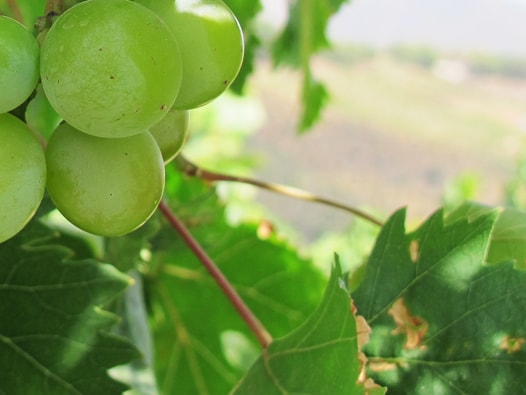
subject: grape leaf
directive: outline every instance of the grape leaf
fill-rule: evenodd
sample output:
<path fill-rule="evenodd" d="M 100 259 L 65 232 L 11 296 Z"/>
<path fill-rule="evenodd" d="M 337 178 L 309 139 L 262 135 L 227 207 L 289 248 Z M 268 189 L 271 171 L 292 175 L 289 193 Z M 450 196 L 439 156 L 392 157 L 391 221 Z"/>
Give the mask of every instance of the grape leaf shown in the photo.
<path fill-rule="evenodd" d="M 252 73 L 254 69 L 257 51 L 261 44 L 259 37 L 255 31 L 253 22 L 258 14 L 262 9 L 261 0 L 226 0 L 224 1 L 236 16 L 242 28 L 245 40 L 245 50 L 243 62 L 240 70 L 230 89 L 237 94 L 242 94 L 247 80 Z"/>
<path fill-rule="evenodd" d="M 283 63 L 295 67 L 301 67 L 303 59 L 302 49 L 307 48 L 308 50 L 306 55 L 309 56 L 329 46 L 329 42 L 326 36 L 327 27 L 331 17 L 339 10 L 342 5 L 349 2 L 349 0 L 321 0 L 311 1 L 308 0 L 304 1 L 294 1 L 290 3 L 288 21 L 282 32 L 273 45 L 272 50 L 274 61 L 277 65 Z"/>
<path fill-rule="evenodd" d="M 310 61 L 311 57 L 320 50 L 329 46 L 329 42 L 326 36 L 326 30 L 330 19 L 347 0 L 324 0 L 310 1 L 292 1 L 289 10 L 289 18 L 287 23 L 280 35 L 273 44 L 272 51 L 275 65 L 284 64 L 297 68 L 301 68 L 303 74 L 302 99 L 303 107 L 299 125 L 299 131 L 303 132 L 309 129 L 320 118 L 321 112 L 328 98 L 328 93 L 324 85 L 315 79 L 312 72 Z"/>
<path fill-rule="evenodd" d="M 329 97 L 328 91 L 324 85 L 312 78 L 309 74 L 307 77 L 306 85 L 303 90 L 303 108 L 300 120 L 299 130 L 303 132 L 311 128 L 320 117 L 323 108 Z"/>
<path fill-rule="evenodd" d="M 57 244 L 57 240 L 49 230 L 40 225 L 34 223 L 14 238 L 0 245 L 0 393 L 12 395 L 41 394 L 65 395 L 80 394 L 120 394 L 126 387 L 110 378 L 106 372 L 110 367 L 128 362 L 138 356 L 135 348 L 127 340 L 110 333 L 118 318 L 102 308 L 129 285 L 130 279 L 110 265 L 100 263 L 92 259 L 73 260 L 72 251 L 65 246 Z"/>
<path fill-rule="evenodd" d="M 134 284 L 126 290 L 124 297 L 118 301 L 117 314 L 122 318 L 120 323 L 116 330 L 117 333 L 131 340 L 134 345 L 140 350 L 142 358 L 133 361 L 126 365 L 122 365 L 112 369 L 112 376 L 128 384 L 131 388 L 125 395 L 159 395 L 153 367 L 154 362 L 153 347 L 153 343 L 144 299 L 143 284 L 143 280 L 141 275 L 137 270 L 133 269 L 127 273 L 134 279 Z"/>
<path fill-rule="evenodd" d="M 491 236 L 489 248 L 486 261 L 491 264 L 501 263 L 506 261 L 514 263 L 518 269 L 526 269 L 526 213 L 522 210 L 514 208 L 504 208 L 498 218 Z M 489 206 L 475 202 L 465 202 L 448 215 L 446 219 L 449 222 L 467 217 L 470 220 L 495 209 Z"/>
<path fill-rule="evenodd" d="M 231 395 L 332 394 L 365 394 L 365 389 L 358 381 L 361 365 L 358 355 L 357 327 L 354 315 L 351 311 L 350 298 L 341 276 L 341 268 L 336 261 L 322 303 L 304 324 L 288 335 L 273 342 L 264 352 L 233 391 Z"/>
<path fill-rule="evenodd" d="M 147 296 L 152 312 L 152 320 L 157 364 L 156 368 L 161 394 L 225 394 L 235 385 L 259 354 L 257 341 L 215 283 L 171 228 L 166 227 L 152 242 L 153 249 L 151 274 L 147 279 Z M 257 316 L 274 336 L 283 336 L 301 324 L 315 308 L 323 292 L 325 279 L 309 260 L 299 257 L 295 249 L 273 235 L 258 237 L 258 227 L 253 225 L 231 226 L 225 221 L 222 208 L 212 188 L 196 179 L 184 179 L 184 184 L 169 170 L 169 176 L 166 190 L 176 214 L 185 221 L 194 236 L 202 245 Z"/>
<path fill-rule="evenodd" d="M 465 394 L 482 393 L 486 394 L 525 393 L 526 389 L 523 379 L 526 374 L 526 320 L 524 314 L 526 299 L 526 272 L 514 270 L 512 264 L 484 265 L 492 232 L 500 209 L 486 210 L 470 216 L 468 209 L 463 219 L 459 212 L 444 221 L 442 210 L 435 213 L 415 232 L 407 234 L 404 227 L 405 211 L 401 209 L 391 217 L 379 236 L 369 261 L 363 281 L 353 296 L 359 314 L 364 316 L 373 329 L 371 339 L 365 350 L 370 362 L 369 373 L 378 383 L 389 386 L 389 394 L 420 394 L 424 393 Z"/>
<path fill-rule="evenodd" d="M 526 269 L 526 212 L 516 209 L 505 209 L 500 216 L 496 224 L 492 237 L 487 259 L 488 263 L 500 263 L 504 261 L 510 261 L 517 265 L 517 268 Z"/>

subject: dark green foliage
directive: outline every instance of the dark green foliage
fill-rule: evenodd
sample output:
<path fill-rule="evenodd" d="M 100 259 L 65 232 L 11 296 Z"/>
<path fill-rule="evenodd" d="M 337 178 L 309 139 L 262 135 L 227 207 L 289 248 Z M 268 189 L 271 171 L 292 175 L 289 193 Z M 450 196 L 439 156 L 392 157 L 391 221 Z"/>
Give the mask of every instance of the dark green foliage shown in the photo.
<path fill-rule="evenodd" d="M 499 394 L 508 393 L 524 393 L 525 389 L 522 379 L 526 373 L 526 353 L 523 346 L 526 338 L 526 323 L 523 312 L 526 301 L 526 272 L 514 270 L 510 263 L 487 266 L 485 260 L 491 235 L 500 211 L 486 208 L 482 212 L 478 209 L 475 215 L 454 213 L 445 223 L 440 210 L 415 232 L 407 234 L 404 227 L 405 211 L 397 212 L 384 227 L 373 250 L 363 282 L 353 296 L 359 313 L 367 319 L 372 328 L 372 338 L 365 350 L 371 363 L 369 371 L 375 380 L 389 388 L 389 393 L 400 394 L 442 393 L 446 394 L 469 393 Z"/>
<path fill-rule="evenodd" d="M 358 354 L 357 328 L 355 318 L 351 311 L 350 300 L 347 290 L 343 284 L 339 263 L 336 262 L 322 302 L 318 308 L 301 327 L 283 338 L 276 339 L 251 368 L 236 388 L 232 395 L 267 395 L 288 393 L 357 395 L 366 393 L 364 387 L 358 382 L 361 365 Z"/>
<path fill-rule="evenodd" d="M 152 328 L 157 358 L 157 372 L 162 393 L 171 394 L 206 393 L 218 394 L 227 393 L 239 379 L 248 366 L 235 361 L 243 355 L 231 355 L 235 339 L 247 343 L 246 357 L 249 362 L 257 357 L 259 347 L 254 337 L 205 270 L 170 227 L 164 226 L 162 230 L 152 241 L 153 254 L 150 274 L 147 279 L 149 290 L 148 297 L 152 305 Z M 249 225 L 231 227 L 224 219 L 221 206 L 213 190 L 198 180 L 186 179 L 178 173 L 170 172 L 171 180 L 168 190 L 172 207 L 187 222 L 187 226 L 273 336 L 283 336 L 301 324 L 314 309 L 320 299 L 324 284 L 323 277 L 310 261 L 299 257 L 295 249 L 272 236 L 263 240 L 257 234 L 257 227 Z"/>
<path fill-rule="evenodd" d="M 236 94 L 242 94 L 248 77 L 254 72 L 257 53 L 262 42 L 254 30 L 254 20 L 262 9 L 262 6 L 260 0 L 226 0 L 225 2 L 237 17 L 243 30 L 245 41 L 245 51 L 243 63 L 240 71 L 236 79 L 230 87 Z"/>
<path fill-rule="evenodd" d="M 0 392 L 11 395 L 42 394 L 120 394 L 126 387 L 107 376 L 107 369 L 138 357 L 137 352 L 129 342 L 110 333 L 119 318 L 101 308 L 130 285 L 130 279 L 110 265 L 101 263 L 92 259 L 72 260 L 77 243 L 70 243 L 68 239 L 55 239 L 55 233 L 34 224 L 18 236 L 0 245 Z"/>
<path fill-rule="evenodd" d="M 0 244 L 0 395 L 121 394 L 130 385 L 130 395 L 227 394 L 239 395 L 306 394 L 318 395 L 347 394 L 393 394 L 526 394 L 526 319 L 523 311 L 526 304 L 526 214 L 518 209 L 500 209 L 468 202 L 445 216 L 440 209 L 412 233 L 405 230 L 405 210 L 397 211 L 382 228 L 367 264 L 349 280 L 337 261 L 328 280 L 315 263 L 267 227 L 256 223 L 229 224 L 225 216 L 225 207 L 213 185 L 186 176 L 169 164 L 164 198 L 176 216 L 180 218 L 275 339 L 264 351 L 254 335 L 183 240 L 159 212 L 140 229 L 125 236 L 106 239 L 81 234 L 48 217 L 55 207 L 46 197 L 34 219 L 18 236 Z M 330 95 L 311 70 L 311 58 L 330 45 L 325 34 L 330 18 L 345 4 L 344 0 L 291 0 L 289 20 L 271 47 L 274 63 L 300 69 L 303 75 L 299 130 L 310 129 L 318 119 Z M 252 72 L 261 42 L 253 23 L 261 8 L 260 0 L 226 0 L 243 27 L 246 41 L 245 63 L 232 89 L 240 94 Z M 50 135 L 58 120 L 40 91 L 28 107 L 21 107 L 19 113 L 41 137 Z M 366 323 L 356 318 L 345 283 L 352 284 L 354 304 L 373 330 L 365 346 L 367 374 L 384 387 L 376 386 L 361 374 L 364 362 L 360 350 L 369 332 Z M 28 27 L 42 14 L 46 1 L 16 1 Z M 397 54 L 428 67 L 434 62 L 436 54 L 422 48 Z M 523 176 L 510 186 L 510 202 L 518 206 Z M 15 8 L 0 0 L 0 11 L 11 15 Z M 55 5 L 67 8 L 79 0 L 55 1 Z M 481 59 L 479 64 L 494 67 L 492 59 Z M 365 58 L 371 54 L 362 50 L 356 56 Z"/>

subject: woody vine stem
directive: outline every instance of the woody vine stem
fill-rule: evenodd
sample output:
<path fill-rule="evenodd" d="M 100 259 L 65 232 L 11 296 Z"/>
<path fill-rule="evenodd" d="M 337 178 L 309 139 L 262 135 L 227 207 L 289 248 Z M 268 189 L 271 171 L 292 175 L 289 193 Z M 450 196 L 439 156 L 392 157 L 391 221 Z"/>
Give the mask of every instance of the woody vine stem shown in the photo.
<path fill-rule="evenodd" d="M 311 193 L 301 189 L 275 183 L 266 182 L 247 177 L 229 175 L 203 169 L 191 162 L 182 155 L 179 155 L 175 161 L 181 171 L 190 176 L 198 177 L 204 180 L 213 182 L 220 181 L 224 181 L 237 182 L 251 185 L 277 193 L 294 198 L 321 204 L 345 211 L 360 218 L 380 227 L 383 227 L 383 222 L 371 215 L 357 208 L 328 199 Z"/>
<path fill-rule="evenodd" d="M 214 262 L 194 238 L 184 224 L 173 212 L 167 203 L 162 201 L 158 208 L 173 228 L 180 236 L 216 282 L 226 296 L 258 340 L 263 349 L 267 348 L 273 340 L 269 332 L 245 303 L 231 284 Z M 384 225 L 381 221 L 358 209 L 329 200 L 299 189 L 283 185 L 265 182 L 250 178 L 227 175 L 202 169 L 188 160 L 183 156 L 179 154 L 176 164 L 180 170 L 189 176 L 198 177 L 207 181 L 228 181 L 239 182 L 253 185 L 292 197 L 300 199 L 323 204 L 349 212 L 378 226 Z"/>
<path fill-rule="evenodd" d="M 158 208 L 170 224 L 179 234 L 188 246 L 203 265 L 219 286 L 242 318 L 257 338 L 263 349 L 266 349 L 272 341 L 272 337 L 267 330 L 255 315 L 245 303 L 231 284 L 221 271 L 200 245 L 193 237 L 182 221 L 174 214 L 166 202 L 162 201 Z"/>

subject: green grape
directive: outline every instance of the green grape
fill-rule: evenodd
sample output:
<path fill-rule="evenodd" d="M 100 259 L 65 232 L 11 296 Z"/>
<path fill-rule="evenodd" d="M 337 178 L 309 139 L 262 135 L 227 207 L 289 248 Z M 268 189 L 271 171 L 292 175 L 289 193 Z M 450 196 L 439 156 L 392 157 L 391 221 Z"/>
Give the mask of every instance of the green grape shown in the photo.
<path fill-rule="evenodd" d="M 78 4 L 69 9 L 57 19 L 44 38 L 41 53 L 41 77 L 44 90 L 50 102 L 60 116 L 75 128 L 95 136 L 112 138 L 125 137 L 144 132 L 160 120 L 172 106 L 179 91 L 182 74 L 179 48 L 170 30 L 160 18 L 147 8 L 128 0 L 89 0 Z"/>
<path fill-rule="evenodd" d="M 36 86 L 39 76 L 39 55 L 40 49 L 36 40 L 33 36 L 22 24 L 11 18 L 0 15 L 0 113 L 9 112 L 23 103 L 30 95 Z"/>
<path fill-rule="evenodd" d="M 132 231 L 142 225 L 153 213 L 161 199 L 164 188 L 164 166 L 161 153 L 152 135 L 148 132 L 128 137 L 108 139 L 82 133 L 67 123 L 62 123 L 55 131 L 47 144 L 46 155 L 48 172 L 47 189 L 58 210 L 72 223 L 85 231 L 102 236 L 119 236 Z"/>
<path fill-rule="evenodd" d="M 0 114 L 0 226 L 0 242 L 3 242 L 18 233 L 31 219 L 39 206 L 44 194 L 46 181 L 46 165 L 44 151 L 40 143 L 24 123 L 12 115 L 7 114 Z"/>
<path fill-rule="evenodd" d="M 41 84 L 38 84 L 36 88 L 36 93 L 29 103 L 27 105 L 25 113 L 25 119 L 28 126 L 39 135 L 48 140 L 52 133 L 62 120 L 53 108 L 46 97 Z"/>
<path fill-rule="evenodd" d="M 172 108 L 164 118 L 150 129 L 151 133 L 156 140 L 162 154 L 165 164 L 167 164 L 175 158 L 184 144 L 188 135 L 189 117 L 189 110 L 179 110 Z"/>
<path fill-rule="evenodd" d="M 175 103 L 175 107 L 179 109 L 191 109 L 205 104 L 217 97 L 229 87 L 236 77 L 240 69 L 244 53 L 244 42 L 242 30 L 236 17 L 226 5 L 220 0 L 135 0 L 154 11 L 163 18 L 174 34 L 180 47 L 183 65 L 183 76 L 181 89 Z"/>

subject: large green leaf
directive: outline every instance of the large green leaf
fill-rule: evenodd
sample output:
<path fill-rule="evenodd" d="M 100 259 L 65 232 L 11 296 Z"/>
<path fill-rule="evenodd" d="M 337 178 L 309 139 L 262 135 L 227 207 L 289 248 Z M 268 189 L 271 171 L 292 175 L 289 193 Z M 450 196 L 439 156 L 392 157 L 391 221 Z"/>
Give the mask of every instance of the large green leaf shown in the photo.
<path fill-rule="evenodd" d="M 255 338 L 215 283 L 172 228 L 165 227 L 151 243 L 156 252 L 152 255 L 151 270 L 148 282 L 148 299 L 151 306 L 159 386 L 162 394 L 225 394 L 235 385 L 259 354 L 259 346 Z M 176 174 L 170 173 L 167 190 L 173 210 L 187 222 L 187 226 L 273 336 L 282 336 L 299 326 L 315 308 L 323 292 L 325 279 L 309 260 L 300 257 L 295 249 L 273 235 L 266 237 L 258 236 L 258 227 L 253 225 L 231 226 L 225 221 L 222 208 L 213 191 L 199 180 L 186 179 L 180 184 Z"/>
<path fill-rule="evenodd" d="M 40 394 L 44 395 L 111 394 L 121 394 L 126 387 L 110 378 L 106 372 L 110 367 L 128 362 L 138 356 L 135 348 L 123 338 L 113 335 L 110 331 L 117 321 L 117 317 L 101 308 L 129 285 L 130 279 L 110 265 L 100 263 L 92 259 L 73 260 L 73 252 L 55 239 L 50 231 L 33 223 L 16 237 L 0 245 L 0 393 L 12 395 Z"/>
<path fill-rule="evenodd" d="M 369 372 L 377 382 L 389 386 L 389 394 L 505 394 L 525 393 L 526 361 L 526 322 L 524 312 L 526 301 L 526 273 L 514 269 L 512 264 L 485 265 L 485 261 L 491 234 L 500 211 L 487 209 L 471 216 L 468 209 L 464 218 L 458 212 L 444 223 L 443 214 L 440 210 L 414 232 L 407 235 L 404 226 L 405 214 L 403 210 L 394 214 L 382 230 L 370 259 L 363 282 L 353 296 L 359 313 L 365 316 L 372 328 L 372 338 L 365 350 L 371 363 Z"/>
<path fill-rule="evenodd" d="M 285 337 L 275 340 L 263 353 L 232 393 L 232 395 L 328 394 L 350 395 L 366 393 L 363 385 L 358 383 L 361 365 L 358 355 L 358 338 L 355 317 L 351 311 L 350 298 L 342 280 L 340 266 L 336 262 L 322 302 L 318 308 L 303 325 Z"/>

